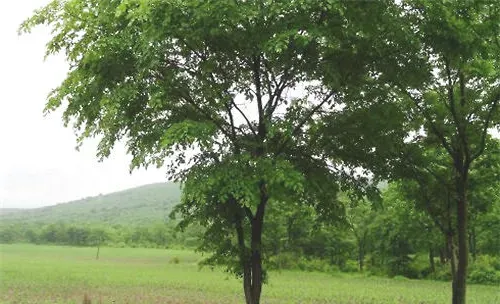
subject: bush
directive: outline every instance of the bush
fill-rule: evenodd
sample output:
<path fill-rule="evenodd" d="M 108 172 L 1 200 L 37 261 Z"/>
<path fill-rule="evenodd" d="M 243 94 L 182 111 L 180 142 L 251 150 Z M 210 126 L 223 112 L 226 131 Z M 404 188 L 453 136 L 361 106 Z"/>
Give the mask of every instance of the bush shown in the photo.
<path fill-rule="evenodd" d="M 500 271 L 500 256 L 481 255 L 479 256 L 478 256 L 472 266 L 477 265 L 489 266 L 496 270 L 496 271 Z"/>
<path fill-rule="evenodd" d="M 327 272 L 330 270 L 330 266 L 328 262 L 327 261 L 315 258 L 310 259 L 306 260 L 304 262 L 305 269 L 303 270 L 310 271 Z"/>
<path fill-rule="evenodd" d="M 411 261 L 407 266 L 406 270 L 405 268 L 405 273 L 401 274 L 409 278 L 416 279 L 420 279 L 425 278 L 431 275 L 432 271 L 429 264 L 429 257 L 424 254 L 417 254 Z"/>
<path fill-rule="evenodd" d="M 268 269 L 296 269 L 300 270 L 305 271 L 331 272 L 338 271 L 338 268 L 329 264 L 326 260 L 315 258 L 310 258 L 300 257 L 296 254 L 292 253 L 282 253 L 275 256 L 270 257 L 266 265 Z"/>
<path fill-rule="evenodd" d="M 492 268 L 488 268 L 490 269 L 475 269 L 470 272 L 468 277 L 470 283 L 480 284 L 493 285 L 499 285 L 500 283 L 500 271 L 497 271 Z"/>
<path fill-rule="evenodd" d="M 178 264 L 180 263 L 180 259 L 177 257 L 173 257 L 170 259 L 170 263 L 173 264 Z"/>
<path fill-rule="evenodd" d="M 414 275 L 410 269 L 410 263 L 412 262 L 412 258 L 411 258 L 407 255 L 401 255 L 403 256 L 395 257 L 391 257 L 388 262 L 388 273 L 390 277 L 393 277 L 397 275 L 401 275 L 410 277 L 410 276 Z"/>
<path fill-rule="evenodd" d="M 404 276 L 398 275 L 394 276 L 392 279 L 399 281 L 406 281 L 410 280 L 410 279 Z"/>
<path fill-rule="evenodd" d="M 347 260 L 345 264 L 341 267 L 341 271 L 350 273 L 354 272 L 358 272 L 359 270 L 359 265 L 357 261 L 353 260 Z"/>
<path fill-rule="evenodd" d="M 440 264 L 436 264 L 436 268 L 435 272 L 429 275 L 429 278 L 436 280 L 443 281 L 451 281 L 452 277 L 451 278 L 451 273 L 449 263 L 447 264 L 442 264 L 438 263 Z"/>
<path fill-rule="evenodd" d="M 115 244 L 112 244 L 112 247 L 122 248 L 126 248 L 127 246 L 128 245 L 124 242 L 119 242 Z"/>
<path fill-rule="evenodd" d="M 499 258 L 485 255 L 483 256 L 479 256 L 476 260 L 471 266 L 469 270 L 468 278 L 470 283 L 483 284 L 496 285 L 500 284 L 500 271 L 498 271 L 499 267 Z"/>
<path fill-rule="evenodd" d="M 274 256 L 269 257 L 268 264 L 267 264 L 269 269 L 297 269 L 299 268 L 298 263 L 299 258 L 296 254 L 287 252 L 284 252 Z"/>

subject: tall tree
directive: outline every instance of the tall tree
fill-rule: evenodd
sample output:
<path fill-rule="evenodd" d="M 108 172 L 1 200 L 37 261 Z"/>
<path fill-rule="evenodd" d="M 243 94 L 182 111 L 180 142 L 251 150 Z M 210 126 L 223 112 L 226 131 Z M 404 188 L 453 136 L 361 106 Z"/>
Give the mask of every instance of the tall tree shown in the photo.
<path fill-rule="evenodd" d="M 499 102 L 500 98 L 500 9 L 492 2 L 439 2 L 423 0 L 400 1 L 401 19 L 395 21 L 396 27 L 392 27 L 390 43 L 393 47 L 393 52 L 386 52 L 387 59 L 397 62 L 401 69 L 379 69 L 372 73 L 366 86 L 348 91 L 345 98 L 351 100 L 341 113 L 329 113 L 317 124 L 321 134 L 319 144 L 330 157 L 342 155 L 379 177 L 390 176 L 405 160 L 408 144 L 413 145 L 423 140 L 437 149 L 442 149 L 449 160 L 447 164 L 453 169 L 453 184 L 451 198 L 454 203 L 458 248 L 457 274 L 453 282 L 453 304 L 464 303 L 468 257 L 468 226 L 467 222 L 469 210 L 469 174 L 477 164 L 477 159 L 488 152 L 486 148 L 490 128 L 500 128 Z M 341 125 L 348 125 L 349 133 L 343 134 Z"/>
<path fill-rule="evenodd" d="M 477 159 L 484 154 L 488 136 L 488 129 L 500 127 L 500 113 L 499 109 L 500 97 L 500 8 L 493 2 L 476 2 L 472 1 L 454 2 L 441 2 L 422 0 L 402 2 L 408 19 L 422 45 L 419 54 L 427 58 L 431 79 L 421 85 L 413 86 L 396 82 L 399 88 L 414 105 L 408 113 L 410 118 L 424 121 L 423 137 L 434 140 L 436 146 L 446 151 L 453 168 L 453 198 L 456 208 L 456 226 L 458 246 L 458 262 L 455 276 L 452 284 L 454 304 L 465 304 L 467 270 L 468 264 L 468 247 L 469 177 Z"/>
<path fill-rule="evenodd" d="M 78 132 L 78 143 L 89 137 L 99 137 L 98 158 L 107 158 L 116 142 L 124 140 L 133 158 L 131 168 L 152 165 L 161 166 L 170 158 L 168 176 L 184 183 L 182 203 L 177 209 L 183 216 L 182 226 L 196 221 L 206 226 L 202 248 L 214 252 L 210 262 L 222 262 L 242 276 L 246 303 L 259 303 L 264 275 L 262 264 L 262 234 L 266 207 L 276 201 L 309 203 L 324 217 L 335 216 L 342 211 L 335 203 L 339 180 L 349 180 L 349 174 L 338 172 L 339 157 L 333 161 L 321 156 L 312 145 L 310 122 L 321 113 L 333 113 L 343 104 L 344 89 L 359 86 L 382 56 L 376 43 L 390 17 L 389 1 L 366 2 L 346 1 L 277 1 L 120 0 L 54 0 L 22 25 L 22 31 L 28 31 L 36 25 L 49 24 L 53 29 L 53 37 L 47 46 L 47 54 L 64 53 L 71 67 L 65 81 L 48 97 L 47 112 L 64 106 L 64 121 Z"/>

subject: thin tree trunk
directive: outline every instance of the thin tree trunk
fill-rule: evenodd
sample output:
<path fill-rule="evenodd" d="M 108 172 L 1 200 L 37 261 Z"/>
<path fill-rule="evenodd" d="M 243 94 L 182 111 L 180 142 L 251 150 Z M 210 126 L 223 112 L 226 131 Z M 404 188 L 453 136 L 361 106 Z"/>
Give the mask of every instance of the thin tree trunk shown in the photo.
<path fill-rule="evenodd" d="M 446 253 L 446 249 L 444 248 L 440 248 L 439 252 L 440 256 L 440 263 L 442 264 L 446 264 L 447 260 Z"/>
<path fill-rule="evenodd" d="M 456 258 L 454 242 L 452 233 L 448 233 L 447 238 L 447 244 L 449 257 L 450 263 L 450 268 L 452 279 L 452 289 L 454 289 L 454 287 L 456 279 Z"/>
<path fill-rule="evenodd" d="M 360 272 L 363 272 L 364 270 L 364 266 L 365 250 L 365 246 L 366 232 L 365 232 L 362 239 L 358 240 L 358 256 L 359 268 Z"/>
<path fill-rule="evenodd" d="M 260 189 L 260 204 L 258 205 L 256 213 L 252 221 L 251 250 L 251 254 L 252 286 L 251 290 L 252 298 L 252 304 L 259 304 L 261 295 L 263 280 L 262 258 L 261 254 L 262 244 L 262 238 L 263 224 L 265 209 L 268 200 L 268 196 L 265 182 L 261 182 Z"/>
<path fill-rule="evenodd" d="M 471 231 L 469 235 L 469 241 L 470 251 L 473 261 L 477 260 L 476 259 L 477 254 L 476 243 L 476 231 L 474 225 L 471 226 Z"/>
<path fill-rule="evenodd" d="M 363 272 L 364 268 L 364 254 L 363 250 L 360 250 L 359 257 L 359 266 L 360 272 Z"/>
<path fill-rule="evenodd" d="M 244 274 L 243 275 L 243 283 L 244 291 L 246 302 L 248 304 L 253 304 L 252 289 L 252 282 L 251 269 L 250 264 L 246 261 L 245 261 L 243 266 L 243 270 Z"/>
<path fill-rule="evenodd" d="M 456 277 L 456 282 L 454 285 L 452 300 L 453 304 L 466 304 L 466 282 L 468 262 L 468 248 L 467 225 L 467 215 L 466 184 L 466 179 L 464 178 L 459 184 L 459 195 L 457 207 L 457 221 L 458 243 L 458 261 Z"/>
<path fill-rule="evenodd" d="M 246 303 L 251 304 L 253 303 L 252 299 L 252 295 L 251 270 L 249 259 L 248 260 L 245 244 L 243 227 L 242 226 L 241 217 L 238 217 L 236 221 L 236 227 L 238 243 L 239 247 L 240 261 L 243 271 L 243 285 Z"/>
<path fill-rule="evenodd" d="M 100 248 L 101 242 L 101 238 L 100 236 L 98 242 L 97 247 L 96 260 L 100 259 L 99 258 Z"/>
<path fill-rule="evenodd" d="M 434 252 L 432 247 L 429 247 L 429 260 L 431 272 L 434 273 L 435 271 L 434 253 Z"/>

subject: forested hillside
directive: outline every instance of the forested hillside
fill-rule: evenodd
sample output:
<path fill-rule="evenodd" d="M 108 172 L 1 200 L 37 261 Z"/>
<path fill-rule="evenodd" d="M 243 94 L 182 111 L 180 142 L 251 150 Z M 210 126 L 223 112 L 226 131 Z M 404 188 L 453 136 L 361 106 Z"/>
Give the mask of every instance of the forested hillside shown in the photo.
<path fill-rule="evenodd" d="M 113 193 L 50 206 L 34 209 L 24 209 L 2 210 L 0 213 L 0 223 L 6 224 L 11 223 L 24 223 L 28 224 L 41 223 L 53 223 L 57 222 L 87 224 L 108 224 L 139 225 L 164 220 L 168 215 L 173 206 L 179 202 L 180 196 L 180 189 L 178 184 L 170 183 L 157 183 Z"/>

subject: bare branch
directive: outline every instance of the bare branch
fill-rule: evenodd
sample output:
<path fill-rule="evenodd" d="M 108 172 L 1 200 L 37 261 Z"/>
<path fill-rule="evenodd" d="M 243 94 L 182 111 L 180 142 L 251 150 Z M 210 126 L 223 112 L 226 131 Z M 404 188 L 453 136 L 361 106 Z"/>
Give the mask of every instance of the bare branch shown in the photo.
<path fill-rule="evenodd" d="M 246 122 L 249 127 L 249 128 L 254 135 L 257 136 L 257 134 L 250 121 L 243 111 L 242 111 L 234 101 L 235 100 L 231 99 L 232 105 L 238 112 L 242 115 Z"/>

